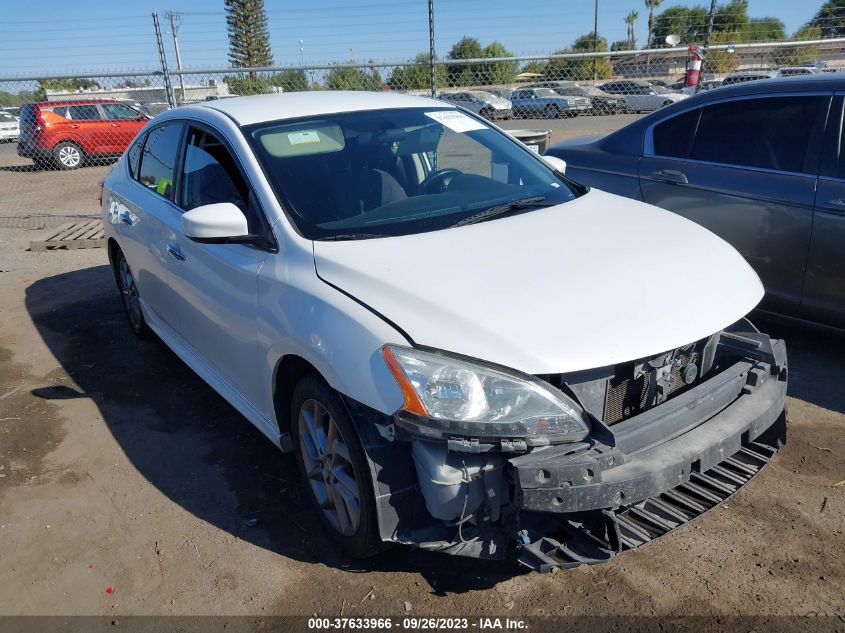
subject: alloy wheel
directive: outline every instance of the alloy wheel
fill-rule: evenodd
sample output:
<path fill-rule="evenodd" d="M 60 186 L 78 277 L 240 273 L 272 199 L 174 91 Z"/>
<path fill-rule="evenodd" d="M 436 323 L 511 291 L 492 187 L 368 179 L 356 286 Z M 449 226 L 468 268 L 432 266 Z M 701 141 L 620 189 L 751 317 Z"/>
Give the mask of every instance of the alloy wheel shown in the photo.
<path fill-rule="evenodd" d="M 125 258 L 121 257 L 119 265 L 119 276 L 121 296 L 125 306 L 127 315 L 133 328 L 137 331 L 141 328 L 143 320 L 143 316 L 141 311 L 140 300 L 135 281 L 127 262 Z"/>
<path fill-rule="evenodd" d="M 78 166 L 81 161 L 81 154 L 78 148 L 72 145 L 66 145 L 61 147 L 58 154 L 59 160 L 63 166 L 71 168 Z"/>
<path fill-rule="evenodd" d="M 309 399 L 304 401 L 300 409 L 298 424 L 300 449 L 308 481 L 320 508 L 331 525 L 343 536 L 350 536 L 356 533 L 361 519 L 361 501 L 357 478 L 348 446 L 336 422 L 326 407 L 316 400 Z"/>

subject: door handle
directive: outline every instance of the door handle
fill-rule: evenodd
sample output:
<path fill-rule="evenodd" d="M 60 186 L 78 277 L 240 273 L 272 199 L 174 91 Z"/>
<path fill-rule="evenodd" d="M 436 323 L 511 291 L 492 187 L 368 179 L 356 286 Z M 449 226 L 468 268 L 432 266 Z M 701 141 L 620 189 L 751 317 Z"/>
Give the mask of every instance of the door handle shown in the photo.
<path fill-rule="evenodd" d="M 167 244 L 166 249 L 169 255 L 170 255 L 174 258 L 179 261 L 185 261 L 186 259 L 185 255 L 182 252 L 177 246 L 171 244 Z"/>
<path fill-rule="evenodd" d="M 77 124 L 71 124 L 70 127 L 72 129 L 78 129 L 79 127 L 79 125 Z"/>
<path fill-rule="evenodd" d="M 688 184 L 688 180 L 686 176 L 682 171 L 667 169 L 665 170 L 658 170 L 649 174 L 649 179 L 678 184 Z"/>
<path fill-rule="evenodd" d="M 112 122 L 111 127 L 120 127 L 120 124 L 118 123 L 113 123 Z"/>

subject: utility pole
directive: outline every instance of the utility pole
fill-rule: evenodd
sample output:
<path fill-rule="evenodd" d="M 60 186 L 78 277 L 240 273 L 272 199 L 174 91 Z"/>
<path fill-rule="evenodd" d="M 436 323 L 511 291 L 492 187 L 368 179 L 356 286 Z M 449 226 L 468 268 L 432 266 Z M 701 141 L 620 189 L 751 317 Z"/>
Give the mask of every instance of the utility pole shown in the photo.
<path fill-rule="evenodd" d="M 155 10 L 152 14 L 157 44 L 160 58 L 160 63 L 165 85 L 166 97 L 168 104 L 171 108 L 176 107 L 176 101 L 174 92 L 172 86 L 168 69 L 161 31 L 160 24 L 157 13 Z"/>
<path fill-rule="evenodd" d="M 594 7 L 594 53 L 597 53 L 598 39 L 598 0 L 595 0 Z M 593 59 L 594 75 L 594 79 L 593 77 L 594 85 L 597 81 L 597 59 L 595 56 Z"/>
<path fill-rule="evenodd" d="M 182 67 L 180 55 L 180 51 L 177 36 L 178 27 L 181 20 L 182 12 L 172 11 L 166 11 L 165 16 L 169 19 L 175 54 L 176 63 L 179 74 L 181 96 L 181 100 L 184 104 L 186 98 L 186 94 L 184 76 L 182 73 Z"/>
<path fill-rule="evenodd" d="M 437 89 L 436 75 L 435 54 L 435 43 L 434 20 L 434 0 L 428 0 L 429 22 L 429 30 L 430 40 L 429 44 L 430 48 L 429 52 L 430 62 L 430 79 L 431 97 L 436 99 Z"/>
<path fill-rule="evenodd" d="M 703 49 L 703 59 L 701 72 L 699 72 L 698 80 L 695 88 L 695 92 L 698 93 L 700 89 L 701 80 L 707 63 L 707 59 L 710 40 L 714 25 L 714 21 L 716 9 L 717 0 L 711 0 L 711 5 L 709 14 L 708 27 L 705 37 Z"/>

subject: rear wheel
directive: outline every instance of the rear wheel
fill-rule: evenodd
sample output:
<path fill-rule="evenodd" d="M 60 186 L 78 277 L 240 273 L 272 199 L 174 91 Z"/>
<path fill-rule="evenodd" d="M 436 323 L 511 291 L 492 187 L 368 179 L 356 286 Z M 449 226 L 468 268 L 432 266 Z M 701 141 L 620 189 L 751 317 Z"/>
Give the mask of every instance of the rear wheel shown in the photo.
<path fill-rule="evenodd" d="M 552 105 L 548 105 L 545 109 L 545 117 L 549 119 L 555 119 L 559 117 L 560 111 L 558 107 Z"/>
<path fill-rule="evenodd" d="M 355 429 L 338 394 L 319 377 L 312 374 L 301 379 L 294 390 L 291 412 L 291 432 L 298 465 L 310 497 L 326 530 L 347 554 L 355 558 L 364 558 L 377 554 L 385 547 L 379 537 L 374 493 L 369 465 Z"/>
<path fill-rule="evenodd" d="M 118 250 L 116 261 L 116 280 L 121 297 L 126 317 L 132 331 L 135 336 L 141 339 L 149 339 L 152 333 L 144 318 L 140 302 L 140 298 L 135 280 L 127 261 L 122 251 Z"/>
<path fill-rule="evenodd" d="M 479 111 L 479 115 L 488 120 L 493 120 L 493 110 L 489 108 L 484 108 Z"/>
<path fill-rule="evenodd" d="M 81 166 L 84 156 L 83 152 L 79 146 L 71 142 L 64 141 L 57 144 L 53 150 L 53 155 L 55 163 L 60 169 L 69 170 L 75 169 Z"/>

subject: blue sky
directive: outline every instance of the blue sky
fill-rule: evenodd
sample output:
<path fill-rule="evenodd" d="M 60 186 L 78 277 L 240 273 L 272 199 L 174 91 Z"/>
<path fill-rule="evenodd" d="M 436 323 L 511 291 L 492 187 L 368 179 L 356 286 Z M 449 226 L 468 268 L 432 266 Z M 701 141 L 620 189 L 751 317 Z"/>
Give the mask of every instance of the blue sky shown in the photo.
<path fill-rule="evenodd" d="M 227 43 L 222 0 L 79 0 L 69 5 L 67 0 L 39 0 L 35 3 L 4 0 L 0 12 L 0 75 L 83 72 L 156 68 L 158 64 L 151 14 L 156 9 L 162 18 L 170 65 L 174 64 L 169 28 L 162 15 L 167 9 L 185 12 L 178 33 L 184 67 L 227 66 Z M 273 52 L 276 64 L 321 63 L 350 59 L 383 61 L 408 59 L 428 48 L 427 0 L 266 0 Z M 517 55 L 546 54 L 569 45 L 577 36 L 593 29 L 593 0 L 435 0 L 437 54 L 444 57 L 451 45 L 463 35 L 477 36 L 484 44 L 497 39 Z M 647 11 L 641 0 L 599 0 L 599 32 L 611 41 L 626 38 L 624 17 L 632 8 L 640 12 L 636 26 L 638 41 L 645 39 Z M 807 3 L 783 0 L 750 0 L 750 16 L 772 15 L 783 20 L 790 34 L 808 20 L 821 4 L 821 0 Z M 667 0 L 661 9 L 680 4 L 698 4 Z"/>

